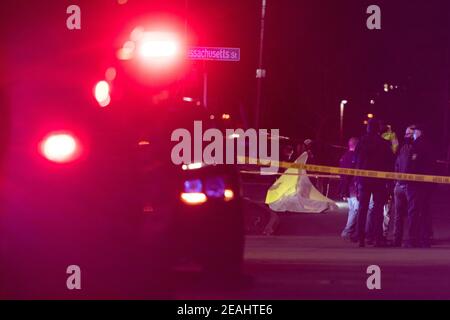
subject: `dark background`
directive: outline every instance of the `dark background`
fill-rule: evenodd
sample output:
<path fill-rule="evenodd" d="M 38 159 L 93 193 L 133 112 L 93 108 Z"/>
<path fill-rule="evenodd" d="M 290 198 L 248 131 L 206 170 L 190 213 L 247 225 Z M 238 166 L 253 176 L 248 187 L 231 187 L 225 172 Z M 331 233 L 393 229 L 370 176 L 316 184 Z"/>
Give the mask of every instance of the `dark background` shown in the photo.
<path fill-rule="evenodd" d="M 382 30 L 371 31 L 366 28 L 366 9 L 373 2 L 356 0 L 339 1 L 321 0 L 307 1 L 269 0 L 267 8 L 264 64 L 267 74 L 263 90 L 261 125 L 273 128 L 281 128 L 283 134 L 300 139 L 310 137 L 333 143 L 339 142 L 339 104 L 342 99 L 349 100 L 345 112 L 345 136 L 360 135 L 364 129 L 363 122 L 369 112 L 391 124 L 401 137 L 405 127 L 411 123 L 421 123 L 429 127 L 430 132 L 439 146 L 448 145 L 449 76 L 448 49 L 450 28 L 449 23 L 450 3 L 446 1 L 377 1 L 382 13 Z M 250 119 L 254 117 L 255 91 L 259 30 L 259 20 L 261 1 L 230 1 L 220 5 L 213 1 L 190 1 L 192 11 L 208 19 L 208 29 L 202 34 L 202 44 L 240 46 L 242 50 L 242 61 L 239 67 L 217 64 L 211 65 L 214 107 L 226 108 L 244 105 Z M 399 88 L 386 94 L 383 89 L 386 82 Z M 194 25 L 206 24 L 206 20 L 194 18 Z M 375 100 L 375 105 L 370 104 L 371 99 Z"/>
<path fill-rule="evenodd" d="M 360 135 L 364 129 L 363 122 L 369 112 L 391 123 L 400 136 L 407 125 L 413 122 L 421 122 L 429 126 L 443 157 L 448 144 L 449 76 L 449 27 L 450 2 L 443 0 L 420 0 L 376 1 L 382 11 L 382 30 L 371 31 L 366 28 L 366 9 L 373 2 L 356 0 L 337 1 L 331 0 L 268 0 L 264 54 L 264 67 L 267 71 L 262 94 L 261 127 L 280 128 L 282 133 L 297 139 L 314 138 L 331 143 L 339 142 L 339 104 L 342 99 L 349 100 L 345 112 L 345 136 Z M 8 40 L 8 46 L 14 46 L 15 42 L 26 41 L 33 45 L 29 52 L 17 52 L 11 47 L 2 62 L 6 64 L 0 77 L 0 82 L 3 92 L 7 92 L 8 85 L 22 77 L 37 74 L 36 81 L 47 81 L 50 87 L 52 81 L 72 81 L 77 87 L 88 86 L 87 92 L 111 59 L 112 47 L 117 44 L 117 40 L 136 18 L 157 11 L 170 13 L 187 23 L 191 44 L 201 46 L 241 47 L 241 63 L 195 63 L 189 79 L 193 80 L 187 87 L 197 87 L 196 94 L 201 94 L 201 73 L 205 65 L 209 75 L 209 106 L 212 113 L 230 112 L 240 124 L 250 126 L 254 124 L 256 98 L 256 84 L 255 71 L 257 66 L 261 4 L 261 0 L 229 1 L 206 0 L 146 1 L 130 0 L 123 6 L 113 0 L 79 1 L 19 1 L 1 4 L 2 33 Z M 58 74 L 43 74 L 38 65 L 56 51 L 64 52 L 79 60 L 80 70 L 93 70 L 89 73 L 64 69 Z M 81 5 L 83 30 L 69 32 L 65 27 L 66 9 L 69 4 Z M 398 85 L 399 89 L 386 93 L 382 90 L 384 83 Z M 377 101 L 374 105 L 369 104 L 370 99 Z"/>

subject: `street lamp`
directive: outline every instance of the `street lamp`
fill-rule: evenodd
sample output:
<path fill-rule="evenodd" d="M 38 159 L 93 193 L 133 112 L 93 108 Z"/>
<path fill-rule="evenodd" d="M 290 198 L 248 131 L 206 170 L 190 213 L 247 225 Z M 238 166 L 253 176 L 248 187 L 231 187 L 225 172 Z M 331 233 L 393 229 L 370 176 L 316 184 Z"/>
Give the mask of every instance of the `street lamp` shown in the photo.
<path fill-rule="evenodd" d="M 349 102 L 346 100 L 342 100 L 340 104 L 340 140 L 343 144 L 344 140 L 343 124 L 344 122 L 344 113 L 345 105 Z"/>

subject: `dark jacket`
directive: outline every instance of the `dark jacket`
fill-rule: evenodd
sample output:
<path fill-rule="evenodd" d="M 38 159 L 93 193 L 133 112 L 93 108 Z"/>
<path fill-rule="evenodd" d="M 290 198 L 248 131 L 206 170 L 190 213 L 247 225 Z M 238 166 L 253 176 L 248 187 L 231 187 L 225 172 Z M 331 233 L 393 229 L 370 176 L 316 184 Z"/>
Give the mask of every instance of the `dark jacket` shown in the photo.
<path fill-rule="evenodd" d="M 408 173 L 409 160 L 410 160 L 412 146 L 412 142 L 407 142 L 402 146 L 396 159 L 395 166 L 395 172 L 404 173 Z M 400 181 L 402 180 L 398 181 L 399 184 L 404 185 L 406 184 L 406 181 Z"/>
<path fill-rule="evenodd" d="M 349 197 L 356 196 L 357 192 L 355 177 L 346 175 L 341 175 L 340 180 L 340 197 Z M 340 162 L 340 167 L 343 168 L 351 169 L 355 168 L 355 152 L 349 150 L 341 157 Z"/>
<path fill-rule="evenodd" d="M 383 139 L 379 135 L 372 133 L 368 133 L 360 139 L 355 151 L 355 169 L 382 171 L 387 171 L 392 172 L 394 168 L 394 156 L 389 142 Z M 372 178 L 357 177 L 357 182 L 360 183 L 380 181 Z"/>
<path fill-rule="evenodd" d="M 409 159 L 407 163 L 407 172 L 414 174 L 434 174 L 435 172 L 433 150 L 425 139 L 426 138 L 419 137 L 412 145 L 410 150 Z"/>

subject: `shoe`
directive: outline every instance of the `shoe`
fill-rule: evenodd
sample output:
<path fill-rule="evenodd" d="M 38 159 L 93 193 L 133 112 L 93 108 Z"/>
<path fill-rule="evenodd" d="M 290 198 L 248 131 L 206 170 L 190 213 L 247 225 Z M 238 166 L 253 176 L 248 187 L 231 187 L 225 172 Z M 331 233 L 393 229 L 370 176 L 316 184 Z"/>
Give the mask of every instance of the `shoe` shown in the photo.
<path fill-rule="evenodd" d="M 341 234 L 341 238 L 346 241 L 351 241 L 351 239 L 350 235 L 346 234 Z"/>
<path fill-rule="evenodd" d="M 423 248 L 431 248 L 431 246 L 430 242 L 426 241 L 422 242 L 418 245 L 418 247 Z"/>
<path fill-rule="evenodd" d="M 376 241 L 374 245 L 374 247 L 380 248 L 384 248 L 389 247 L 389 243 L 386 241 Z"/>
<path fill-rule="evenodd" d="M 350 236 L 349 239 L 350 242 L 354 243 L 358 243 L 359 241 L 358 237 L 352 236 Z"/>
<path fill-rule="evenodd" d="M 396 240 L 394 240 L 393 244 L 392 242 L 392 247 L 397 247 L 397 248 L 402 246 L 402 241 Z"/>

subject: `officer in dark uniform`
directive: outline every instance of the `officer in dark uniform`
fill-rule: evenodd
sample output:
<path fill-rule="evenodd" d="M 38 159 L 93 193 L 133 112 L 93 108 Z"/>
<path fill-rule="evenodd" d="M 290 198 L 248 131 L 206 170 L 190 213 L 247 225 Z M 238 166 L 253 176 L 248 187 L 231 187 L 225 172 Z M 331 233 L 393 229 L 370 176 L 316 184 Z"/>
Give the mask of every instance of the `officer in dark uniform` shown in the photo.
<path fill-rule="evenodd" d="M 408 225 L 409 237 L 404 247 L 430 247 L 432 234 L 431 217 L 431 213 L 429 209 L 432 187 L 429 183 L 417 182 L 407 182 L 408 211 Z M 416 126 L 413 136 L 414 139 L 407 164 L 407 172 L 415 174 L 434 174 L 434 169 L 433 156 L 432 149 L 424 136 L 424 128 L 421 126 Z"/>
<path fill-rule="evenodd" d="M 387 201 L 387 190 L 386 181 L 374 178 L 362 177 L 358 177 L 357 182 L 359 206 L 357 225 L 357 238 L 360 247 L 365 247 L 366 229 L 366 220 L 368 230 L 374 230 L 375 242 L 375 246 L 386 246 L 385 242 L 383 238 L 383 208 Z M 380 136 L 381 127 L 379 121 L 372 119 L 367 126 L 367 134 L 360 139 L 355 151 L 355 168 L 365 170 L 388 171 L 392 171 L 393 167 L 394 159 L 390 144 Z M 373 197 L 374 205 L 373 212 L 367 222 L 367 217 L 371 195 Z"/>
<path fill-rule="evenodd" d="M 394 190 L 394 201 L 395 205 L 394 222 L 394 246 L 399 247 L 402 245 L 403 235 L 403 231 L 404 219 L 407 215 L 408 208 L 407 187 L 407 182 L 401 180 L 396 182 Z M 400 150 L 395 163 L 395 171 L 401 173 L 407 173 L 407 168 L 409 160 L 411 156 L 411 150 L 413 141 L 413 137 L 415 126 L 411 124 L 406 130 L 403 144 Z"/>

